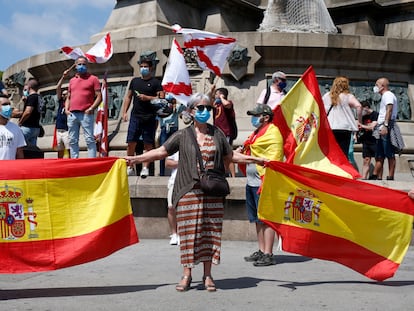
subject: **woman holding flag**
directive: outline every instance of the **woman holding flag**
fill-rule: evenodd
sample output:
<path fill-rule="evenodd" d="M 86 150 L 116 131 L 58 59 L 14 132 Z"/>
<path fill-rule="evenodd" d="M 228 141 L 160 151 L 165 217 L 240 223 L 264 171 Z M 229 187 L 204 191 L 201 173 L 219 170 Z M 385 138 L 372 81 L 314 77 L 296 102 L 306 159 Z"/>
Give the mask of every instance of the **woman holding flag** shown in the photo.
<path fill-rule="evenodd" d="M 181 280 L 176 287 L 176 290 L 182 292 L 190 289 L 192 278 L 192 270 L 198 263 L 203 263 L 204 272 L 203 277 L 203 285 L 207 291 L 215 291 L 216 287 L 211 274 L 212 264 L 220 264 L 222 226 L 224 211 L 224 197 L 209 196 L 203 193 L 200 187 L 200 169 L 198 165 L 197 148 L 201 151 L 205 169 L 217 168 L 224 174 L 230 162 L 264 164 L 264 159 L 233 152 L 222 131 L 207 122 L 210 118 L 212 109 L 210 98 L 203 94 L 198 93 L 191 96 L 188 105 L 188 111 L 193 117 L 193 125 L 177 131 L 160 147 L 139 155 L 126 157 L 129 166 L 139 163 L 163 159 L 179 151 L 180 156 L 172 199 L 173 207 L 177 209 L 177 228 L 180 239 L 181 261 L 183 272 Z"/>

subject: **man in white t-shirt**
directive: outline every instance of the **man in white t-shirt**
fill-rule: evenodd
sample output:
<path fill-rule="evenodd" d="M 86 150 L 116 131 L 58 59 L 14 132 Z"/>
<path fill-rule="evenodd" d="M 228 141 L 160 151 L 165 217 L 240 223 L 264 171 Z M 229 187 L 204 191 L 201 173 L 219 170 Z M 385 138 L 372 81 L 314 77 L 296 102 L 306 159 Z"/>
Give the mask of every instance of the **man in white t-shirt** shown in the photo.
<path fill-rule="evenodd" d="M 389 83 L 388 79 L 383 77 L 378 79 L 374 87 L 374 92 L 381 94 L 381 100 L 379 110 L 378 120 L 377 120 L 379 127 L 379 138 L 377 138 L 376 156 L 375 154 L 376 162 L 373 174 L 369 179 L 382 179 L 384 159 L 388 158 L 389 173 L 386 179 L 389 180 L 394 180 L 394 175 L 396 163 L 394 149 L 391 143 L 389 127 L 391 127 L 397 118 L 398 108 L 398 102 L 396 97 L 389 89 Z"/>
<path fill-rule="evenodd" d="M 263 90 L 257 100 L 257 104 L 266 104 L 271 107 L 273 111 L 277 105 L 279 105 L 285 93 L 284 89 L 286 88 L 286 75 L 282 71 L 278 71 L 272 74 L 272 84 L 268 87 Z"/>
<path fill-rule="evenodd" d="M 7 96 L 0 94 L 0 160 L 9 160 L 20 159 L 24 158 L 23 149 L 26 145 L 25 139 L 22 131 L 18 125 L 14 123 L 9 121 L 13 109 Z"/>

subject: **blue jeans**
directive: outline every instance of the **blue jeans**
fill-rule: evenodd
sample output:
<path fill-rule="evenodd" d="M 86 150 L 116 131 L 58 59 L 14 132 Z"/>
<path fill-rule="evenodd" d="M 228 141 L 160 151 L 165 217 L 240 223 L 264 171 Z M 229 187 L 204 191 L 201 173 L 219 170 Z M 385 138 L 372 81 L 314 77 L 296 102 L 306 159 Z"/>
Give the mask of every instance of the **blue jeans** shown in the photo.
<path fill-rule="evenodd" d="M 94 128 L 94 114 L 86 114 L 82 112 L 71 112 L 67 118 L 68 132 L 69 136 L 70 152 L 71 158 L 79 158 L 79 142 L 80 126 L 82 126 L 84 136 L 88 151 L 88 157 L 92 158 L 96 157 L 96 144 L 93 132 Z"/>
<path fill-rule="evenodd" d="M 26 143 L 29 147 L 29 145 L 36 146 L 37 144 L 37 139 L 39 135 L 40 131 L 40 128 L 31 128 L 23 126 L 21 126 L 21 129 L 25 138 Z"/>

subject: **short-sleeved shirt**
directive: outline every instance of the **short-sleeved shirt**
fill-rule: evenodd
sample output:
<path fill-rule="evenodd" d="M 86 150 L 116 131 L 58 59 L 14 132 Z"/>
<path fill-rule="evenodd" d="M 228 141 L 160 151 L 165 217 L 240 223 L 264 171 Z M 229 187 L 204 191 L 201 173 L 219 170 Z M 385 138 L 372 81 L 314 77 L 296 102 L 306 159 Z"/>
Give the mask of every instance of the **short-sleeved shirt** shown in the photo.
<path fill-rule="evenodd" d="M 235 121 L 235 112 L 233 107 L 233 103 L 232 103 L 230 108 L 225 108 L 222 103 L 218 103 L 215 107 L 213 111 L 214 123 L 217 127 L 221 129 L 227 137 L 231 137 L 234 133 L 232 132 L 233 130 L 233 126 L 232 126 Z"/>
<path fill-rule="evenodd" d="M 64 130 L 68 130 L 67 121 L 67 116 L 65 112 L 64 105 L 65 104 L 63 99 L 61 98 L 58 100 L 59 104 L 59 105 L 56 117 L 56 129 Z"/>
<path fill-rule="evenodd" d="M 138 96 L 142 94 L 149 96 L 157 96 L 157 93 L 163 90 L 161 83 L 159 80 L 153 77 L 147 80 L 137 77 L 132 79 L 129 88 L 130 91 L 132 91 L 133 99 L 133 103 L 132 114 L 144 119 L 148 119 L 155 118 L 156 112 L 153 106 L 150 101 L 144 101 L 140 100 Z"/>
<path fill-rule="evenodd" d="M 93 105 L 95 98 L 95 92 L 100 90 L 100 84 L 99 80 L 96 76 L 89 74 L 83 75 L 78 75 L 74 77 L 70 80 L 68 90 L 70 94 L 70 104 L 69 111 L 85 111 Z"/>
<path fill-rule="evenodd" d="M 12 160 L 16 159 L 16 153 L 17 149 L 26 146 L 25 139 L 22 131 L 17 124 L 9 121 L 4 125 L 0 125 L 0 160 Z"/>
<path fill-rule="evenodd" d="M 382 94 L 380 105 L 378 120 L 378 124 L 380 124 L 384 123 L 386 114 L 386 107 L 389 103 L 393 105 L 392 111 L 391 120 L 395 120 L 397 118 L 398 108 L 398 103 L 397 99 L 394 94 L 390 91 L 387 91 Z"/>
<path fill-rule="evenodd" d="M 373 122 L 377 121 L 378 117 L 378 112 L 374 111 L 370 112 L 372 113 L 367 114 L 362 117 L 362 121 L 363 125 L 369 125 Z M 362 142 L 366 144 L 375 144 L 376 142 L 376 138 L 372 135 L 374 131 L 364 130 L 363 135 L 361 139 Z"/>
<path fill-rule="evenodd" d="M 24 105 L 24 109 L 23 111 L 28 107 L 32 107 L 32 111 L 28 118 L 22 123 L 22 126 L 30 128 L 40 128 L 41 107 L 42 101 L 39 94 L 35 93 L 31 93 L 27 98 Z"/>
<path fill-rule="evenodd" d="M 270 87 L 270 95 L 268 100 L 266 104 L 271 107 L 272 110 L 274 110 L 277 105 L 279 105 L 285 94 L 283 93 L 285 92 L 279 92 L 272 84 Z M 266 87 L 261 93 L 258 99 L 257 98 L 257 103 L 258 103 L 262 104 L 264 101 L 266 95 L 267 89 Z"/>

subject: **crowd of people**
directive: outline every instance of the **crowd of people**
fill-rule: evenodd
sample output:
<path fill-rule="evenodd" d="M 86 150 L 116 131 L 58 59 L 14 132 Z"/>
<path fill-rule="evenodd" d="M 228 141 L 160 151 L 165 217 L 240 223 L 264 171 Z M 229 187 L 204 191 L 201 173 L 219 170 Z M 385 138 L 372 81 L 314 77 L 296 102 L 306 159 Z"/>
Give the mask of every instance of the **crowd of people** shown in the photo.
<path fill-rule="evenodd" d="M 234 149 L 232 145 L 238 133 L 234 103 L 230 98 L 228 88 L 212 86 L 209 94 L 194 93 L 186 104 L 177 102 L 173 96 L 164 91 L 160 81 L 154 77 L 155 61 L 142 57 L 138 63 L 140 67 L 140 76 L 132 79 L 123 101 L 122 120 L 129 123 L 126 141 L 126 159 L 129 175 L 137 175 L 144 179 L 150 175 L 150 163 L 160 160 L 160 176 L 169 175 L 167 204 L 168 208 L 168 221 L 171 233 L 170 245 L 180 245 L 182 276 L 175 289 L 180 292 L 189 290 L 192 280 L 192 271 L 198 263 L 203 263 L 203 283 L 206 291 L 215 291 L 216 287 L 212 275 L 212 265 L 220 263 L 222 230 L 224 211 L 224 197 L 205 194 L 201 188 L 200 175 L 205 170 L 214 170 L 227 177 L 236 177 L 236 162 L 240 171 L 247 177 L 245 190 L 247 219 L 256 226 L 258 249 L 243 259 L 257 267 L 273 265 L 276 261 L 273 250 L 277 234 L 258 218 L 258 204 L 265 162 L 271 160 L 284 161 L 283 138 L 277 126 L 273 124 L 274 110 L 286 94 L 286 73 L 277 70 L 272 76 L 270 85 L 263 89 L 256 101 L 245 113 L 251 118 L 252 131 L 241 147 Z M 372 90 L 382 96 L 378 112 L 373 110 L 369 101 L 360 102 L 350 91 L 349 79 L 341 76 L 335 78 L 329 91 L 322 97 L 326 114 L 335 139 L 344 155 L 348 157 L 354 137 L 363 144 L 362 151 L 363 160 L 362 179 L 382 179 L 384 160 L 388 159 L 389 171 L 386 180 L 393 180 L 395 172 L 395 152 L 390 136 L 397 118 L 398 104 L 395 95 L 389 90 L 389 80 L 380 77 Z M 56 130 L 58 157 L 79 158 L 79 134 L 82 127 L 89 157 L 96 157 L 96 142 L 94 136 L 95 111 L 102 100 L 99 78 L 88 72 L 88 63 L 86 57 L 79 57 L 71 67 L 64 71 L 56 86 L 56 93 L 59 105 L 56 120 Z M 0 159 L 24 159 L 24 147 L 36 144 L 41 131 L 40 114 L 42 102 L 39 92 L 39 82 L 35 79 L 29 79 L 23 88 L 24 107 L 22 111 L 13 109 L 4 86 L 0 95 Z M 72 70 L 76 71 L 65 90 L 61 86 Z M 370 168 L 371 158 L 375 158 L 375 168 Z M 180 118 L 184 121 L 185 127 L 179 128 Z M 159 141 L 155 138 L 158 127 L 160 131 Z M 17 124 L 9 121 L 13 117 L 19 120 Z M 202 165 L 197 161 L 199 152 L 202 158 Z M 407 194 L 414 199 L 414 190 Z M 138 150 L 139 143 L 142 143 L 142 150 Z M 141 166 L 140 172 L 135 168 Z"/>

